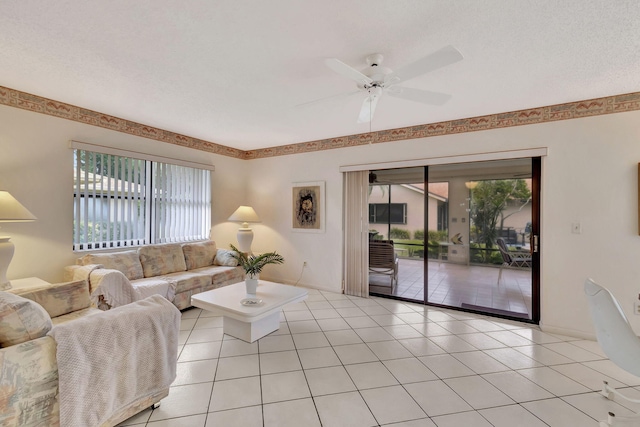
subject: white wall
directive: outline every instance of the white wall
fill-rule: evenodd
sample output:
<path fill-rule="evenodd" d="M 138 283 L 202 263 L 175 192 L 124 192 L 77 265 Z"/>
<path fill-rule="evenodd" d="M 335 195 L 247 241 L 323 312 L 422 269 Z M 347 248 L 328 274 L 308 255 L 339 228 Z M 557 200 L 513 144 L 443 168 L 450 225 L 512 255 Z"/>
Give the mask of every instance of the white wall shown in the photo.
<path fill-rule="evenodd" d="M 583 336 L 594 336 L 582 288 L 585 277 L 591 277 L 609 287 L 620 300 L 633 325 L 640 331 L 640 316 L 632 315 L 633 302 L 640 291 L 640 240 L 638 236 L 637 187 L 637 164 L 640 159 L 640 111 L 541 124 L 372 145 L 250 161 L 248 172 L 248 197 L 265 221 L 256 231 L 255 247 L 260 250 L 274 249 L 281 251 L 287 260 L 286 266 L 269 269 L 268 275 L 285 281 L 298 279 L 303 260 L 309 265 L 300 282 L 305 285 L 334 290 L 341 289 L 341 270 L 342 178 L 338 168 L 342 165 L 361 164 L 543 147 L 548 147 L 548 155 L 543 160 L 542 194 L 541 267 L 542 326 L 548 330 Z M 291 182 L 308 181 L 326 181 L 327 205 L 327 231 L 323 234 L 292 233 L 290 224 Z M 583 234 L 571 234 L 571 222 L 581 221 Z"/>
<path fill-rule="evenodd" d="M 287 283 L 295 283 L 333 291 L 340 292 L 342 283 L 342 175 L 338 170 L 337 157 L 346 151 L 329 150 L 313 153 L 254 160 L 248 162 L 247 177 L 247 189 L 248 199 L 263 222 L 252 226 L 255 235 L 252 248 L 254 252 L 276 251 L 284 256 L 286 262 L 284 266 L 267 266 L 262 276 Z M 325 181 L 325 233 L 295 232 L 292 228 L 292 183 Z M 302 265 L 306 260 L 308 266 L 303 270 Z"/>
<path fill-rule="evenodd" d="M 216 169 L 212 174 L 213 194 L 212 223 L 216 224 L 224 221 L 245 199 L 245 170 L 247 162 L 194 150 L 83 124 L 0 105 L 0 189 L 8 191 L 39 219 L 33 223 L 0 223 L 0 235 L 9 235 L 15 246 L 15 254 L 8 272 L 8 279 L 36 276 L 51 282 L 62 281 L 65 265 L 73 264 L 82 253 L 74 253 L 72 249 L 73 199 L 73 152 L 68 147 L 69 140 L 74 140 L 170 157 L 178 157 L 182 159 L 214 164 Z M 226 246 L 235 240 L 234 224 L 227 223 L 220 234 L 220 245 Z"/>
<path fill-rule="evenodd" d="M 264 222 L 252 226 L 255 232 L 254 251 L 278 250 L 286 258 L 285 266 L 268 266 L 264 276 L 290 283 L 295 282 L 324 289 L 340 290 L 342 273 L 342 177 L 338 166 L 540 147 L 548 147 L 548 156 L 543 159 L 542 206 L 542 324 L 546 329 L 581 335 L 593 335 L 582 287 L 585 277 L 591 277 L 609 287 L 620 300 L 634 327 L 640 330 L 640 317 L 632 314 L 633 302 L 640 291 L 640 240 L 638 236 L 637 187 L 637 164 L 640 159 L 640 112 L 629 112 L 574 120 L 364 146 L 249 161 L 242 161 L 178 147 L 0 105 L 0 188 L 8 190 L 39 218 L 35 223 L 4 224 L 1 233 L 11 235 L 16 247 L 16 254 L 9 271 L 9 279 L 36 275 L 48 281 L 61 280 L 63 267 L 77 256 L 71 251 L 72 197 L 72 156 L 66 145 L 72 139 L 196 160 L 212 159 L 216 167 L 214 178 L 213 236 L 221 248 L 233 242 L 238 225 L 225 220 L 241 204 L 251 204 Z M 318 234 L 293 232 L 291 228 L 291 184 L 299 181 L 326 181 L 326 232 Z M 571 234 L 571 222 L 581 221 L 583 234 Z M 302 261 L 308 261 L 308 267 L 302 272 Z"/>

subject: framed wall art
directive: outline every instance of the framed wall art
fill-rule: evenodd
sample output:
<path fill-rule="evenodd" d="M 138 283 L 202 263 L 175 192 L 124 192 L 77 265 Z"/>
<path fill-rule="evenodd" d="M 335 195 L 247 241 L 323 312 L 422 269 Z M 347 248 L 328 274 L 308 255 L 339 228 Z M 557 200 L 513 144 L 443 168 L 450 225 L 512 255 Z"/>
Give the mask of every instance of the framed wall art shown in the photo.
<path fill-rule="evenodd" d="M 325 190 L 325 185 L 324 181 L 318 181 L 314 182 L 305 182 L 293 183 L 292 188 L 292 225 L 293 231 L 301 232 L 324 233 L 325 229 L 325 217 L 324 212 L 325 198 L 324 194 Z"/>

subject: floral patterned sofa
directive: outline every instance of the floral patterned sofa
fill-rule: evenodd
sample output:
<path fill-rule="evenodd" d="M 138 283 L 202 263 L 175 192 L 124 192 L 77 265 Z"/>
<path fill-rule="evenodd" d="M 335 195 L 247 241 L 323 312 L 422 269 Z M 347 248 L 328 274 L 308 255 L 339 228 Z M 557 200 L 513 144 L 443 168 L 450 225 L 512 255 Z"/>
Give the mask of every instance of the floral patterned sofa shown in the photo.
<path fill-rule="evenodd" d="M 64 346 L 54 332 L 76 324 L 81 331 L 108 330 L 114 315 L 125 318 L 129 317 L 136 307 L 130 306 L 105 312 L 90 306 L 89 289 L 87 281 L 75 281 L 24 291 L 0 292 L 0 425 L 8 427 L 19 426 L 46 426 L 55 427 L 72 425 L 64 421 L 64 409 L 69 407 L 67 396 L 74 393 L 65 393 L 62 386 L 65 376 L 63 366 L 75 371 L 78 366 L 74 359 L 62 361 L 66 353 L 59 353 Z M 127 400 L 127 404 L 111 406 L 99 404 L 103 397 L 110 399 L 122 392 L 107 382 L 92 388 L 99 397 L 83 404 L 100 416 L 101 422 L 92 425 L 113 426 L 158 402 L 169 394 L 169 386 L 175 378 L 177 351 L 171 345 L 168 351 L 168 378 L 163 379 L 165 386 L 143 394 L 138 390 L 135 398 Z M 159 306 L 157 301 L 146 302 L 146 307 L 138 307 L 137 311 L 146 317 L 142 327 L 144 331 L 134 330 L 124 331 L 134 341 L 140 333 L 171 337 L 177 343 L 180 313 L 173 305 L 165 302 L 161 310 L 164 324 L 157 333 L 146 326 L 148 319 L 158 318 L 158 308 L 149 309 L 151 305 Z M 99 375 L 109 375 L 117 382 L 121 382 L 120 370 L 109 370 Z M 110 338 L 100 336 L 106 346 L 114 346 Z M 88 351 L 80 356 L 91 358 Z M 175 321 L 166 322 L 167 316 Z M 109 358 L 117 359 L 111 354 L 107 354 Z M 72 388 L 76 388 L 75 382 L 71 382 Z M 162 298 L 155 297 L 162 303 Z M 149 368 L 157 369 L 157 365 Z"/>
<path fill-rule="evenodd" d="M 89 281 L 92 301 L 100 308 L 117 307 L 154 294 L 159 294 L 171 301 L 180 310 L 191 307 L 191 295 L 239 282 L 244 280 L 244 271 L 237 265 L 237 261 L 229 256 L 230 251 L 217 248 L 214 240 L 191 243 L 147 245 L 135 250 L 117 252 L 88 254 L 78 259 L 76 265 L 65 267 L 65 280 L 85 279 Z"/>

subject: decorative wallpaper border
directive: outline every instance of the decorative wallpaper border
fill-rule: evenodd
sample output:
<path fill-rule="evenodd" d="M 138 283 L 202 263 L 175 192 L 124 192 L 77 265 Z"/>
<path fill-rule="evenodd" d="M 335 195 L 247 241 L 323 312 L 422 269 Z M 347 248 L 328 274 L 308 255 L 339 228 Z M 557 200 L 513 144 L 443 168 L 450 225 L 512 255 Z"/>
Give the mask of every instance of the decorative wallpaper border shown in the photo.
<path fill-rule="evenodd" d="M 631 93 L 568 103 L 509 112 L 407 127 L 293 144 L 255 150 L 245 151 L 153 127 L 12 89 L 0 86 L 0 104 L 62 118 L 129 134 L 212 153 L 245 160 L 264 158 L 380 143 L 502 128 L 572 119 L 630 111 L 640 110 L 640 92 Z"/>
<path fill-rule="evenodd" d="M 58 117 L 133 135 L 208 152 L 241 159 L 245 158 L 245 152 L 241 150 L 206 141 L 138 123 L 64 103 L 0 86 L 0 104 Z"/>
<path fill-rule="evenodd" d="M 268 148 L 245 152 L 245 159 L 254 159 L 310 152 L 363 145 L 437 136 L 542 123 L 630 111 L 640 110 L 640 92 L 626 94 L 516 111 L 441 122 L 347 136 Z"/>

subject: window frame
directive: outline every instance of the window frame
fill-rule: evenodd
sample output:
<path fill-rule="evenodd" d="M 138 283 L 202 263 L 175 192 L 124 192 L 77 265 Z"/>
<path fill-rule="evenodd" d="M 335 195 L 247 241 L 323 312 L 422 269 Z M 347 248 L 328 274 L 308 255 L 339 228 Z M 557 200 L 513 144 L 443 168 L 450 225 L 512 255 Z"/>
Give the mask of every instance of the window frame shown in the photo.
<path fill-rule="evenodd" d="M 211 173 L 214 169 L 205 165 L 191 165 L 184 161 L 166 162 L 164 158 L 143 159 L 131 156 L 128 152 L 100 152 L 89 148 L 71 146 L 74 150 L 73 223 L 73 251 L 77 252 L 106 249 L 137 247 L 147 244 L 174 243 L 203 240 L 209 237 L 211 222 Z M 88 162 L 87 156 L 99 157 L 109 165 L 98 174 L 79 167 L 84 152 L 83 162 Z M 157 186 L 162 177 L 167 178 L 163 192 L 172 191 L 167 197 L 158 198 L 160 191 Z M 170 224 L 162 224 L 162 229 L 157 228 L 162 214 L 172 217 Z M 158 175 L 158 168 L 175 171 L 167 177 Z M 130 165 L 122 171 L 116 167 L 112 170 L 111 164 Z M 96 228 L 100 235 L 99 239 L 95 237 Z M 87 223 L 93 224 L 90 228 L 85 228 Z M 131 163 L 143 166 L 130 167 Z M 124 228 L 136 230 L 124 232 Z"/>
<path fill-rule="evenodd" d="M 407 225 L 407 203 L 369 203 L 369 224 L 392 224 Z M 402 222 L 393 221 L 392 218 L 393 214 L 392 209 L 400 206 L 402 210 L 400 214 L 402 217 Z M 379 216 L 377 212 L 378 207 L 383 207 L 388 208 L 388 218 L 384 218 L 378 219 Z"/>

